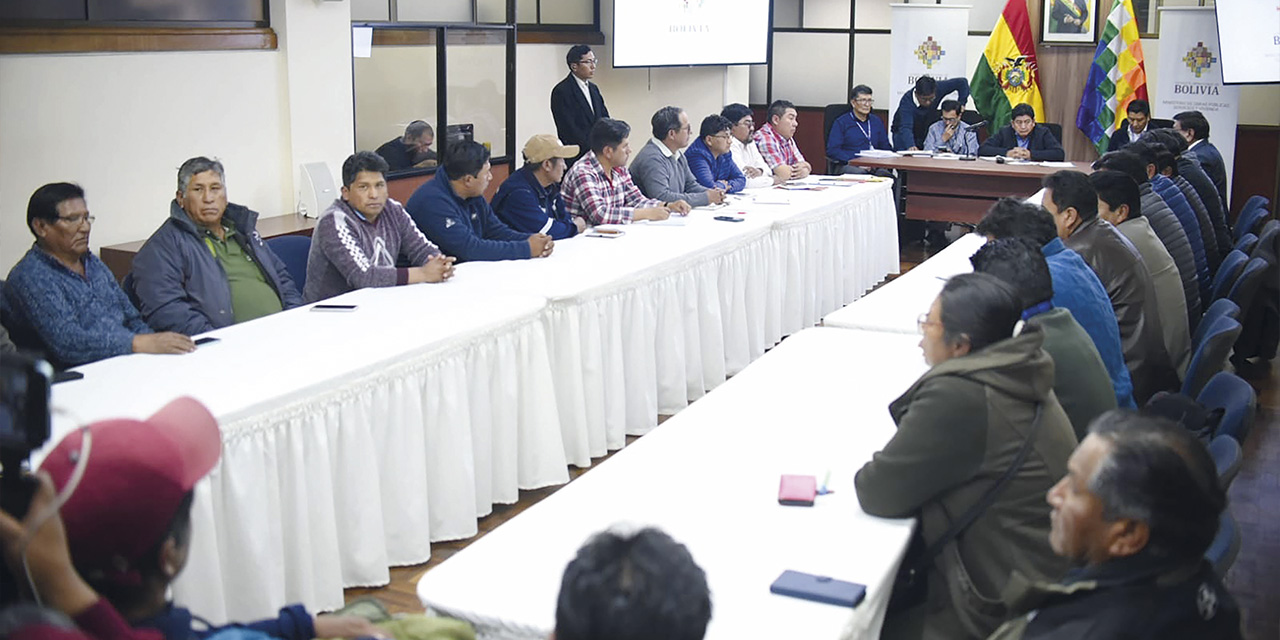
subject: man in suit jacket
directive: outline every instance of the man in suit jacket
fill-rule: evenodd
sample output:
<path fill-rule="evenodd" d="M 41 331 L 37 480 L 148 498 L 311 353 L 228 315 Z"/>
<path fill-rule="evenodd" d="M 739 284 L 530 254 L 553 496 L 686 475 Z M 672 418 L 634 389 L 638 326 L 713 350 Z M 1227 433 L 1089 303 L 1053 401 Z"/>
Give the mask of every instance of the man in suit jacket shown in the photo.
<path fill-rule="evenodd" d="M 571 72 L 551 90 L 550 105 L 559 138 L 564 145 L 576 145 L 579 149 L 579 155 L 569 160 L 569 164 L 575 162 L 589 147 L 589 134 L 595 122 L 610 115 L 598 87 L 590 81 L 596 70 L 597 58 L 588 45 L 576 45 L 569 50 L 565 58 Z"/>
<path fill-rule="evenodd" d="M 1034 110 L 1029 104 L 1021 103 L 1012 109 L 1012 123 L 998 131 L 980 146 L 978 154 L 982 156 L 995 156 L 1000 155 L 1015 159 L 1037 161 L 1064 161 L 1065 153 L 1060 143 L 1046 127 L 1036 124 Z"/>
<path fill-rule="evenodd" d="M 1219 194 L 1225 211 L 1229 206 L 1229 199 L 1227 189 L 1227 181 L 1224 161 L 1218 149 L 1209 140 L 1210 124 L 1200 111 L 1186 111 L 1174 115 L 1174 129 L 1188 141 L 1188 151 L 1196 156 L 1201 166 L 1209 176 Z"/>
<path fill-rule="evenodd" d="M 1114 132 L 1109 139 L 1107 152 L 1116 151 L 1137 140 L 1139 136 L 1146 131 L 1150 122 L 1150 106 L 1146 100 L 1137 99 L 1130 102 L 1126 109 L 1126 118 Z"/>

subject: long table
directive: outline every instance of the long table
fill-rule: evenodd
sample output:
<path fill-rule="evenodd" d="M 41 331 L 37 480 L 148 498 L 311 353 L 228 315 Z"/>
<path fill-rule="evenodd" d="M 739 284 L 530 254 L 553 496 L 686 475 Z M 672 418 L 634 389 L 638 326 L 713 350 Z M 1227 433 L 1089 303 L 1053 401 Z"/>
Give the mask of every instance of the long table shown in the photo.
<path fill-rule="evenodd" d="M 177 396 L 192 395 L 210 407 L 223 430 L 223 460 L 196 492 L 192 559 L 173 589 L 178 601 L 213 622 L 260 617 L 291 601 L 322 611 L 343 605 L 342 587 L 386 584 L 389 566 L 421 563 L 429 557 L 430 542 L 470 537 L 493 504 L 516 502 L 519 490 L 564 483 L 568 464 L 589 465 L 590 457 L 624 445 L 624 433 L 649 430 L 659 411 L 676 411 L 757 357 L 774 342 L 855 298 L 898 266 L 895 216 L 887 183 L 793 193 L 785 207 L 742 200 L 726 211 L 695 211 L 680 228 L 632 225 L 621 239 L 576 238 L 560 242 L 550 260 L 463 264 L 449 283 L 354 291 L 336 301 L 359 305 L 348 314 L 296 309 L 213 332 L 220 340 L 186 356 L 130 355 L 81 367 L 86 378 L 54 387 L 54 442 L 80 424 L 107 417 L 145 417 Z M 744 222 L 715 222 L 713 215 L 746 211 Z"/>
<path fill-rule="evenodd" d="M 965 161 L 953 158 L 911 157 L 906 156 L 890 158 L 861 157 L 850 160 L 851 165 L 871 168 L 894 169 L 904 174 L 904 189 L 906 193 L 905 217 L 914 219 L 976 224 L 995 200 L 1007 196 L 1023 197 L 1038 190 L 1044 177 L 1059 170 L 1072 169 L 1086 173 L 1092 172 L 1090 163 L 997 163 L 988 159 Z"/>
<path fill-rule="evenodd" d="M 565 566 L 589 535 L 610 527 L 658 526 L 685 544 L 707 575 L 714 605 L 708 640 L 752 638 L 877 638 L 892 582 L 912 531 L 912 520 L 885 520 L 862 513 L 851 478 L 896 432 L 886 406 L 927 369 L 913 336 L 814 327 L 793 335 L 735 377 L 606 462 L 463 549 L 421 577 L 416 590 L 427 609 L 473 622 L 483 638 L 542 639 L 553 629 L 558 589 Z M 866 600 L 853 610 L 770 594 L 769 584 L 786 568 L 866 584 Z M 822 479 L 829 473 L 833 494 L 819 497 L 813 508 L 779 506 L 776 499 L 780 474 L 810 474 Z"/>

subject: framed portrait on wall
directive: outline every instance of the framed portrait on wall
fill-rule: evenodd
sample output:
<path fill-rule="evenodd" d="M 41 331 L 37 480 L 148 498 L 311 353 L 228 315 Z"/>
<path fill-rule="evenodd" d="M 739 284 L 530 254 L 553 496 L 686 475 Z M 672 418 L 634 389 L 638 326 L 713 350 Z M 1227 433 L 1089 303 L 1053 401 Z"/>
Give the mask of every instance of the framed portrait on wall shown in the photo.
<path fill-rule="evenodd" d="M 1053 44 L 1094 44 L 1097 39 L 1098 0 L 1043 0 L 1041 42 Z"/>

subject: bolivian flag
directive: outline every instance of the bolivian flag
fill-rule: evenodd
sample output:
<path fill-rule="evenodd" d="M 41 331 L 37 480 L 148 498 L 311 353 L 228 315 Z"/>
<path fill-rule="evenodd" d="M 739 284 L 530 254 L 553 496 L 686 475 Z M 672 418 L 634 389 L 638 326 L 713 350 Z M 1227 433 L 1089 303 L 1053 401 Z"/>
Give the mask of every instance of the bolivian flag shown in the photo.
<path fill-rule="evenodd" d="M 1115 131 L 1129 104 L 1136 99 L 1147 100 L 1147 92 L 1144 59 L 1134 12 L 1130 0 L 1116 1 L 1098 43 L 1077 115 L 1077 125 L 1093 143 L 1100 154 L 1106 152 L 1110 135 Z"/>
<path fill-rule="evenodd" d="M 1027 102 L 1034 108 L 1037 122 L 1044 122 L 1043 102 L 1038 84 L 1038 70 L 1035 49 L 1025 0 L 1009 0 L 994 28 L 970 83 L 974 103 L 979 112 L 990 121 L 989 130 L 994 131 L 1008 124 L 1011 119 L 1010 113 L 1014 105 Z"/>

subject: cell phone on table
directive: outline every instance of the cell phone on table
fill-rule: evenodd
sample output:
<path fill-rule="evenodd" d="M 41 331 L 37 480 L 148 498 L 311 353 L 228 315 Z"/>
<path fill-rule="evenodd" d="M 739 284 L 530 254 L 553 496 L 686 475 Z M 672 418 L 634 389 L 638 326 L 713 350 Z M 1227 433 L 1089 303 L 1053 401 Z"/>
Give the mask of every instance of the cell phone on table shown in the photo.
<path fill-rule="evenodd" d="M 786 569 L 770 586 L 771 593 L 822 603 L 854 608 L 865 598 L 866 585 L 839 580 L 826 576 L 819 576 Z"/>
<path fill-rule="evenodd" d="M 317 304 L 310 309 L 313 311 L 348 312 L 356 310 L 357 305 L 337 304 Z"/>
<path fill-rule="evenodd" d="M 83 379 L 85 377 L 83 373 L 76 371 L 65 370 L 67 371 L 60 371 L 55 373 L 52 380 L 52 384 L 57 384 L 63 382 Z"/>
<path fill-rule="evenodd" d="M 220 341 L 220 339 L 215 337 L 203 337 L 195 340 L 194 343 L 196 346 L 200 346 L 208 344 L 216 343 Z"/>
<path fill-rule="evenodd" d="M 742 222 L 743 218 L 728 216 L 720 215 L 722 216 L 715 216 L 713 220 L 732 222 Z"/>

